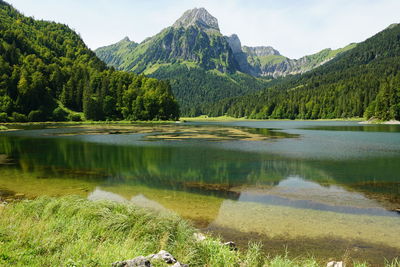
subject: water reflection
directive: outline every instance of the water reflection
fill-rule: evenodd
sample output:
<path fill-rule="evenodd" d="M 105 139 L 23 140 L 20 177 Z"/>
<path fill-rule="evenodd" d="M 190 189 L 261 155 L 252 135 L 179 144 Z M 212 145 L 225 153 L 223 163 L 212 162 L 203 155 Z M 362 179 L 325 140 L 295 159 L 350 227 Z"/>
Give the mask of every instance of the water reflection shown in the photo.
<path fill-rule="evenodd" d="M 16 193 L 22 193 L 28 196 L 77 194 L 93 200 L 106 199 L 122 202 L 132 202 L 139 206 L 175 213 L 194 222 L 196 226 L 245 244 L 250 240 L 266 240 L 271 250 L 281 253 L 282 245 L 289 244 L 300 254 L 305 243 L 311 250 L 325 256 L 332 252 L 332 240 L 345 247 L 350 241 L 363 257 L 391 257 L 400 250 L 400 244 L 396 237 L 400 226 L 399 216 L 391 211 L 400 207 L 400 158 L 399 139 L 395 133 L 378 132 L 368 133 L 345 131 L 336 133 L 331 129 L 316 131 L 304 130 L 291 126 L 285 129 L 281 123 L 272 128 L 257 122 L 253 133 L 257 134 L 284 137 L 282 131 L 300 134 L 300 138 L 280 139 L 273 141 L 238 141 L 210 142 L 193 140 L 144 142 L 141 135 L 106 135 L 56 136 L 42 135 L 66 131 L 62 129 L 49 129 L 0 134 L 0 199 L 11 197 Z M 360 252 L 359 246 L 375 248 Z"/>

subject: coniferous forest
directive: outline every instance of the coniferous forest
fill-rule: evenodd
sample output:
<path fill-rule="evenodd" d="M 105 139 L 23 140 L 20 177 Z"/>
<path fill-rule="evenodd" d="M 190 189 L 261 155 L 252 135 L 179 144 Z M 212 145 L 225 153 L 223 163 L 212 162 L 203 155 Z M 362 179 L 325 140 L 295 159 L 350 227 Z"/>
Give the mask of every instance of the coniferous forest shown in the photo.
<path fill-rule="evenodd" d="M 25 17 L 4 1 L 0 1 L 0 122 L 6 122 L 45 121 L 49 120 L 58 121 L 87 119 L 92 120 L 170 120 L 179 118 L 179 107 L 171 91 L 169 83 L 140 75 L 119 71 L 109 68 L 84 44 L 79 35 L 65 25 L 44 21 L 39 21 L 29 17 Z M 83 111 L 84 119 L 79 113 Z"/>
<path fill-rule="evenodd" d="M 214 105 L 209 105 L 209 115 L 214 116 L 225 114 L 236 117 L 246 117 L 254 119 L 325 119 L 359 117 L 364 117 L 368 119 L 373 117 L 383 120 L 400 119 L 400 24 L 395 24 L 350 50 L 342 54 L 330 62 L 306 74 L 284 78 L 272 84 L 266 89 L 255 94 L 242 97 L 225 99 Z"/>

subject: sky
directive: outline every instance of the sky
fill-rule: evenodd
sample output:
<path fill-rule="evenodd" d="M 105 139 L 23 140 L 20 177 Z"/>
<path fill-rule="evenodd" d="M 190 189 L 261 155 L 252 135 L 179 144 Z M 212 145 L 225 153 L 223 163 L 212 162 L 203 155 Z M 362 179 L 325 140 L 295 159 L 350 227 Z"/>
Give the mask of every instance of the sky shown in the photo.
<path fill-rule="evenodd" d="M 131 40 L 139 42 L 158 33 L 163 29 L 173 24 L 186 10 L 198 7 L 204 7 L 214 16 L 218 19 L 221 32 L 225 35 L 236 33 L 241 40 L 242 45 L 253 46 L 271 46 L 280 51 L 282 55 L 292 58 L 296 58 L 315 53 L 326 48 L 340 48 L 354 42 L 361 42 L 394 23 L 400 23 L 400 0 L 6 0 L 25 15 L 66 24 L 78 32 L 89 47 L 93 49 L 114 43 L 128 36 Z"/>

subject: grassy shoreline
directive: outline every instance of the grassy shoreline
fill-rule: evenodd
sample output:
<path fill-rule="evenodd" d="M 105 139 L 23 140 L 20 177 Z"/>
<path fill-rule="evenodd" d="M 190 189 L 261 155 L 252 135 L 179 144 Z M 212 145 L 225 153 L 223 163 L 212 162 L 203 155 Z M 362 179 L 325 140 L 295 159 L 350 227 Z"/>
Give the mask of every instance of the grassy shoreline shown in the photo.
<path fill-rule="evenodd" d="M 283 121 L 290 121 L 313 122 L 327 122 L 344 121 L 359 122 L 363 124 L 399 124 L 400 122 L 392 120 L 390 121 L 373 120 L 367 121 L 363 118 L 356 117 L 352 118 L 323 119 L 317 119 L 313 120 L 309 119 L 305 120 L 301 119 L 297 119 L 293 120 L 289 119 L 257 119 L 239 118 L 227 116 L 212 117 L 204 116 L 200 116 L 196 117 L 182 117 L 177 121 L 90 121 L 86 120 L 82 121 L 69 121 L 57 122 L 53 121 L 39 122 L 14 122 L 0 123 L 0 126 L 6 127 L 8 126 L 47 125 L 111 125 L 109 124 L 118 125 L 143 124 L 170 124 L 186 122 L 218 122 L 241 121 L 264 121 L 268 122 Z"/>
<path fill-rule="evenodd" d="M 242 118 L 238 118 L 227 116 L 213 117 L 203 116 L 200 116 L 196 117 L 181 117 L 180 120 L 183 121 L 362 121 L 365 119 L 363 118 L 349 118 L 341 119 L 343 118 L 333 119 L 325 119 L 307 120 L 295 119 L 297 120 L 285 119 L 254 119 Z"/>
<path fill-rule="evenodd" d="M 168 251 L 181 262 L 186 263 L 190 266 L 285 266 L 289 267 L 300 266 L 323 266 L 307 254 L 304 258 L 291 260 L 287 255 L 271 258 L 262 254 L 260 245 L 254 244 L 250 245 L 248 250 L 236 252 L 221 244 L 220 240 L 210 237 L 200 242 L 195 239 L 194 234 L 197 230 L 184 220 L 172 214 L 159 214 L 127 204 L 121 204 L 104 201 L 94 202 L 75 196 L 55 198 L 45 197 L 8 204 L 0 210 L 0 266 L 110 266 L 113 262 L 155 253 L 163 249 Z M 386 266 L 398 266 L 397 261 Z M 368 266 L 365 264 L 356 264 L 353 266 Z M 166 266 L 162 264 L 154 266 Z"/>

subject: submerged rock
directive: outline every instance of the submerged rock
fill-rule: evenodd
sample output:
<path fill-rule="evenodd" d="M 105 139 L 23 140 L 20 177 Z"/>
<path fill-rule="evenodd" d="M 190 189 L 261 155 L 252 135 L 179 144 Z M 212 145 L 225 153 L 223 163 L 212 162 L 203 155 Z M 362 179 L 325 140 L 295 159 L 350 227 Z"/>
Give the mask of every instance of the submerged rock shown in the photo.
<path fill-rule="evenodd" d="M 341 262 L 332 261 L 328 263 L 327 266 L 328 267 L 345 267 L 345 266 L 344 262 L 340 261 Z"/>
<path fill-rule="evenodd" d="M 136 258 L 131 260 L 116 262 L 112 264 L 112 267 L 152 267 L 152 266 L 148 258 L 146 257 L 140 256 Z"/>

